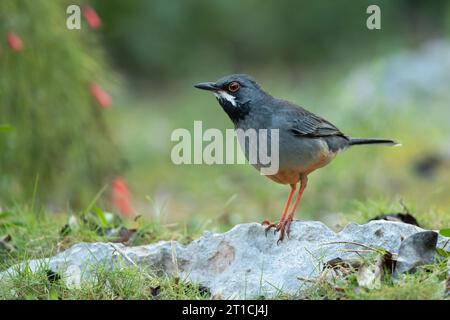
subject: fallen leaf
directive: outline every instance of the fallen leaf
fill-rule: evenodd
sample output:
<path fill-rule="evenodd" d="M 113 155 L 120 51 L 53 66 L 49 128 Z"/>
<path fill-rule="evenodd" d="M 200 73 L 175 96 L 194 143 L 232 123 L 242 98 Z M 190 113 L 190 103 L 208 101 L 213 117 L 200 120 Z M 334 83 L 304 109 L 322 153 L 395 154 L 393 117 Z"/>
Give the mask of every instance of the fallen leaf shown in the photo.
<path fill-rule="evenodd" d="M 377 289 L 381 289 L 381 282 L 384 275 L 384 257 L 379 255 L 375 264 L 365 264 L 358 270 L 357 277 L 358 286 L 366 288 L 370 290 Z"/>
<path fill-rule="evenodd" d="M 122 226 L 122 227 L 112 229 L 108 229 L 106 232 L 107 237 L 116 238 L 111 242 L 122 243 L 128 243 L 133 236 L 137 231 L 137 229 L 128 229 Z"/>

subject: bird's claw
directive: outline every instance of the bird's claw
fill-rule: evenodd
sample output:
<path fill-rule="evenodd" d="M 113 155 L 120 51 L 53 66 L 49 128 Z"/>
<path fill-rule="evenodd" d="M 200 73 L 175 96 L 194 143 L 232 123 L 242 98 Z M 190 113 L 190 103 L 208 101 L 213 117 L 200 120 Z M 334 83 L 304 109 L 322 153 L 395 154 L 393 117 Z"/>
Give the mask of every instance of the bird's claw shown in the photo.
<path fill-rule="evenodd" d="M 290 228 L 292 220 L 288 218 L 288 219 L 279 222 L 275 224 L 276 223 L 271 223 L 267 220 L 262 221 L 262 225 L 268 225 L 265 229 L 265 234 L 267 238 L 267 232 L 273 228 L 274 228 L 274 234 L 275 234 L 280 231 L 280 235 L 278 240 L 277 241 L 277 245 L 279 245 L 284 239 L 286 233 L 289 239 L 290 235 Z"/>
<path fill-rule="evenodd" d="M 280 235 L 278 241 L 277 240 L 277 245 L 283 241 L 286 234 L 289 239 L 290 237 L 290 228 L 292 220 L 288 218 L 282 222 L 279 223 L 279 228 L 277 228 L 277 231 L 280 231 Z"/>
<path fill-rule="evenodd" d="M 267 234 L 270 229 L 278 227 L 277 226 L 277 224 L 271 223 L 265 228 L 265 234 L 267 238 Z M 274 234 L 276 232 L 276 228 L 275 230 Z"/>
<path fill-rule="evenodd" d="M 283 241 L 286 234 L 290 239 L 291 231 L 291 227 L 292 219 L 287 219 L 283 221 L 279 221 L 278 223 L 272 223 L 267 220 L 264 220 L 261 224 L 267 226 L 264 231 L 267 238 L 267 232 L 274 227 L 273 234 L 275 234 L 280 231 L 280 236 L 277 241 L 277 245 L 279 245 Z"/>
<path fill-rule="evenodd" d="M 280 230 L 282 226 L 282 222 L 281 221 L 277 223 L 272 223 L 267 220 L 265 220 L 260 224 L 268 226 L 265 229 L 265 235 L 267 236 L 268 231 L 270 231 L 273 227 L 274 229 L 274 234 Z"/>

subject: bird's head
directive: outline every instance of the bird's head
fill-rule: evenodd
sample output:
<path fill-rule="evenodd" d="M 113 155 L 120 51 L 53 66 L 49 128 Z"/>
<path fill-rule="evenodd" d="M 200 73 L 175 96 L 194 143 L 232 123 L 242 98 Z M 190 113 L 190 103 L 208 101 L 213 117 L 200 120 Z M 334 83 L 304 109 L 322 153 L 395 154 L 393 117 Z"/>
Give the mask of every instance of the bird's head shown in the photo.
<path fill-rule="evenodd" d="M 243 74 L 234 74 L 223 77 L 215 82 L 208 82 L 200 83 L 195 85 L 196 88 L 213 92 L 219 103 L 232 120 L 235 121 L 244 117 L 248 114 L 251 103 L 257 101 L 267 95 L 256 82 L 247 75 Z"/>

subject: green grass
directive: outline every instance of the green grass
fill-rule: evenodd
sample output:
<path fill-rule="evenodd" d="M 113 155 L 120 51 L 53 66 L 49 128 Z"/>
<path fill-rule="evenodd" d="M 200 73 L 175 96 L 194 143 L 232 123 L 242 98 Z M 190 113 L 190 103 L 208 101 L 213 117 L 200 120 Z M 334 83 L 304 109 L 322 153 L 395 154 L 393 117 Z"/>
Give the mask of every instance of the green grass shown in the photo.
<path fill-rule="evenodd" d="M 184 279 L 173 276 L 160 275 L 154 270 L 146 270 L 133 266 L 121 264 L 121 268 L 107 269 L 101 264 L 94 269 L 95 281 L 81 282 L 81 286 L 69 286 L 65 280 L 48 273 L 49 269 L 43 262 L 38 268 L 37 272 L 32 273 L 29 268 L 15 269 L 19 271 L 0 286 L 0 299 L 210 299 L 209 291 Z M 0 236 L 9 235 L 10 239 L 8 243 L 14 248 L 10 251 L 0 247 L 0 272 L 20 262 L 52 256 L 79 242 L 118 241 L 116 237 L 107 236 L 97 215 L 92 214 L 58 213 L 39 211 L 31 211 L 28 206 L 21 207 L 17 206 L 0 215 Z M 343 276 L 332 281 L 324 277 L 312 280 L 313 284 L 310 289 L 300 291 L 298 297 L 309 299 L 441 299 L 448 298 L 445 291 L 445 281 L 447 277 L 447 261 L 442 257 L 439 263 L 421 268 L 419 272 L 393 279 L 388 275 L 383 279 L 381 289 L 369 290 L 359 287 L 356 280 L 356 269 Z M 162 240 L 176 240 L 182 243 L 187 243 L 198 237 L 203 230 L 164 224 L 154 216 L 151 220 L 141 216 L 136 220 L 124 220 L 118 217 L 106 221 L 108 228 L 123 227 L 138 230 L 125 244 L 132 246 L 152 243 Z M 380 213 L 379 208 L 388 208 L 386 204 L 377 204 L 372 202 L 366 205 L 359 204 L 359 211 L 355 211 L 354 215 L 361 222 Z M 281 290 L 276 299 L 293 299 Z M 372 255 L 364 259 L 369 262 L 375 260 Z M 72 223 L 75 216 L 77 224 Z"/>
<path fill-rule="evenodd" d="M 63 212 L 53 213 L 41 211 L 30 211 L 28 206 L 24 207 L 16 207 L 2 213 L 0 217 L 0 235 L 8 235 L 12 238 L 10 242 L 15 248 L 12 252 L 0 250 L 0 260 L 2 266 L 10 265 L 24 259 L 32 259 L 50 256 L 67 248 L 76 243 L 83 242 L 110 241 L 120 240 L 117 236 L 108 236 L 104 230 L 114 228 L 123 227 L 137 230 L 127 242 L 128 245 L 148 244 L 160 240 L 175 240 L 185 243 L 192 240 L 192 234 L 187 234 L 187 229 L 171 230 L 157 219 L 147 219 L 139 217 L 134 220 L 126 221 L 116 216 L 107 225 L 102 227 L 95 214 L 79 214 L 71 212 L 67 213 Z M 72 219 L 76 219 L 76 224 L 72 225 L 68 223 Z"/>
<path fill-rule="evenodd" d="M 105 270 L 101 268 L 97 268 L 94 272 L 94 281 L 84 281 L 78 286 L 69 285 L 63 279 L 49 275 L 48 270 L 44 264 L 35 272 L 31 272 L 25 269 L 7 280 L 0 290 L 0 298 L 5 299 L 41 299 L 58 300 L 62 299 L 79 300 L 94 300 L 151 299 L 203 299 L 208 298 L 208 292 L 196 285 L 187 282 L 182 279 L 174 277 L 163 277 L 149 276 L 149 272 L 145 272 L 135 267 L 127 267 L 123 266 L 121 269 Z"/>
<path fill-rule="evenodd" d="M 449 293 L 447 288 L 448 270 L 446 259 L 441 259 L 436 264 L 419 267 L 416 273 L 410 274 L 403 274 L 395 278 L 385 269 L 384 274 L 381 280 L 381 284 L 380 288 L 370 289 L 358 285 L 357 276 L 357 270 L 348 270 L 346 274 L 338 277 L 332 277 L 320 276 L 314 281 L 312 286 L 304 292 L 304 298 L 309 299 L 372 300 L 425 300 L 448 299 Z"/>
<path fill-rule="evenodd" d="M 207 291 L 178 277 L 157 276 L 150 270 L 143 270 L 132 267 L 123 266 L 120 270 L 107 270 L 100 267 L 95 270 L 96 280 L 92 283 L 84 283 L 78 288 L 68 288 L 64 281 L 60 279 L 52 279 L 47 275 L 48 268 L 44 264 L 39 266 L 38 271 L 33 273 L 27 268 L 21 270 L 4 284 L 0 287 L 0 299 L 195 299 L 207 297 Z M 79 242 L 114 241 L 118 238 L 106 235 L 95 215 L 88 214 L 35 212 L 31 211 L 29 207 L 16 207 L 0 215 L 0 235 L 8 235 L 11 239 L 8 243 L 14 248 L 10 251 L 0 249 L 0 270 L 4 270 L 17 263 L 50 256 L 62 251 Z M 180 232 L 163 225 L 156 219 L 149 220 L 139 218 L 135 221 L 125 221 L 116 216 L 107 226 L 111 228 L 120 226 L 137 229 L 136 233 L 127 241 L 127 245 L 135 245 L 146 244 L 162 240 L 175 240 L 185 243 L 191 241 L 193 235 L 189 235 L 185 232 Z M 70 216 L 76 217 L 77 225 L 67 226 Z"/>

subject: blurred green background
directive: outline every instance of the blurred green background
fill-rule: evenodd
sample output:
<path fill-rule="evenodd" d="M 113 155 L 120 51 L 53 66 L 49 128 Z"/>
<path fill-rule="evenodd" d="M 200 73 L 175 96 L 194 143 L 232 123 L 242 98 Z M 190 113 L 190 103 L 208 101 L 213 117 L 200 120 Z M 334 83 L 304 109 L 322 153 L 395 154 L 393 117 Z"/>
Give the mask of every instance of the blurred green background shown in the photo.
<path fill-rule="evenodd" d="M 281 1 L 132 0 L 61 1 L 43 0 L 3 0 L 0 4 L 0 74 L 0 151 L 0 207 L 22 203 L 37 203 L 55 212 L 84 208 L 105 185 L 101 206 L 113 212 L 119 211 L 111 204 L 112 180 L 123 176 L 130 189 L 133 212 L 165 221 L 218 230 L 237 223 L 278 218 L 289 189 L 268 180 L 248 165 L 173 165 L 170 159 L 172 131 L 177 128 L 192 129 L 194 120 L 203 120 L 203 128 L 232 128 L 232 124 L 212 96 L 194 89 L 193 83 L 215 80 L 229 73 L 249 73 L 272 95 L 293 101 L 328 119 L 349 135 L 393 138 L 403 143 L 401 148 L 359 147 L 342 154 L 330 165 L 310 176 L 310 184 L 296 216 L 302 219 L 320 219 L 332 225 L 340 223 L 340 213 L 352 212 L 368 206 L 378 213 L 399 209 L 400 198 L 416 212 L 426 212 L 431 216 L 427 227 L 439 227 L 447 216 L 450 205 L 450 128 L 450 2 L 442 0 L 430 2 L 414 0 L 384 1 Z M 88 5 L 95 9 L 102 22 L 99 29 L 91 28 L 82 15 L 82 30 L 68 30 L 66 9 L 69 4 L 79 4 L 83 12 Z M 381 7 L 381 30 L 368 30 L 366 7 L 375 3 Z M 111 107 L 102 108 L 90 90 L 93 83 L 98 84 L 112 97 Z M 23 48 L 15 51 L 7 40 L 11 31 L 23 40 Z"/>

